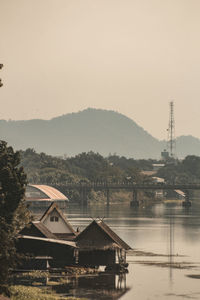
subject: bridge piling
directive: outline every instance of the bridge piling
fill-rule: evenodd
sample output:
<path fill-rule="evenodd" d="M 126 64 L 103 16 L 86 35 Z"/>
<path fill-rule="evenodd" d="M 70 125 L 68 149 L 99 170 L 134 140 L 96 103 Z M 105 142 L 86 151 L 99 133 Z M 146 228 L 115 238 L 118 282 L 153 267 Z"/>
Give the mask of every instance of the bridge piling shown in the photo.
<path fill-rule="evenodd" d="M 83 206 L 87 206 L 88 202 L 87 201 L 87 190 L 84 188 L 83 187 L 80 191 L 81 200 L 81 204 L 82 208 Z"/>
<path fill-rule="evenodd" d="M 139 206 L 138 195 L 138 191 L 135 189 L 133 189 L 133 195 L 132 193 L 133 197 L 131 203 L 130 201 L 130 206 L 133 207 L 138 207 Z"/>
<path fill-rule="evenodd" d="M 185 201 L 182 202 L 182 206 L 185 207 L 190 207 L 191 206 L 190 195 L 189 190 L 186 190 L 184 191 L 185 195 Z"/>
<path fill-rule="evenodd" d="M 107 207 L 109 207 L 110 203 L 110 190 L 108 189 L 106 190 L 107 202 Z"/>

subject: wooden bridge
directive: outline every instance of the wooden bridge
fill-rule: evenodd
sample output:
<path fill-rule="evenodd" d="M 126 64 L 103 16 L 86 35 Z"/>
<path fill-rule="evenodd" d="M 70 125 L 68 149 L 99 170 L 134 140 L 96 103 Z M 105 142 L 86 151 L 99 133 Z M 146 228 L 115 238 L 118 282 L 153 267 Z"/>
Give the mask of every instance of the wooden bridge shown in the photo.
<path fill-rule="evenodd" d="M 66 183 L 61 185 L 59 184 L 54 187 L 63 190 L 78 190 L 81 196 L 83 203 L 87 204 L 86 197 L 87 193 L 92 190 L 102 190 L 106 191 L 107 197 L 107 205 L 109 205 L 110 199 L 110 190 L 129 190 L 133 192 L 133 198 L 131 202 L 131 206 L 139 206 L 138 195 L 138 191 L 145 191 L 150 190 L 148 191 L 165 190 L 180 190 L 184 192 L 185 196 L 185 201 L 183 202 L 183 206 L 191 206 L 190 195 L 189 196 L 191 190 L 200 190 L 200 184 L 192 184 L 194 183 L 186 184 L 172 184 L 160 183 L 140 184 L 125 182 L 121 182 L 113 183 L 100 181 L 94 182 Z"/>

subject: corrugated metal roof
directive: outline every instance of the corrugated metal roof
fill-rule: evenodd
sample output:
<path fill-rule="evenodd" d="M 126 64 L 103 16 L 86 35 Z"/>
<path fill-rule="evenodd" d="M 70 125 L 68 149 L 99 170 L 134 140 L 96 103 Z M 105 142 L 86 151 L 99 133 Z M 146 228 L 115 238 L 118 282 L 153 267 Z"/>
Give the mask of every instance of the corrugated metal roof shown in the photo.
<path fill-rule="evenodd" d="M 68 198 L 62 193 L 53 187 L 45 185 L 29 185 L 27 186 L 33 187 L 44 193 L 47 197 L 47 199 L 41 199 L 42 200 L 48 200 L 52 201 L 59 200 L 68 200 Z M 41 198 L 36 199 L 38 198 L 31 198 L 27 197 L 26 199 L 28 200 L 32 199 L 37 200 L 41 200 L 39 199 Z"/>
<path fill-rule="evenodd" d="M 31 236 L 23 235 L 19 235 L 18 238 L 19 240 L 20 238 L 23 239 L 36 240 L 41 241 L 53 243 L 61 244 L 73 247 L 74 248 L 76 248 L 76 244 L 75 242 L 67 241 L 63 240 L 55 239 L 44 238 Z"/>
<path fill-rule="evenodd" d="M 175 192 L 183 197 L 185 197 L 185 193 L 183 191 L 179 190 L 174 190 Z"/>

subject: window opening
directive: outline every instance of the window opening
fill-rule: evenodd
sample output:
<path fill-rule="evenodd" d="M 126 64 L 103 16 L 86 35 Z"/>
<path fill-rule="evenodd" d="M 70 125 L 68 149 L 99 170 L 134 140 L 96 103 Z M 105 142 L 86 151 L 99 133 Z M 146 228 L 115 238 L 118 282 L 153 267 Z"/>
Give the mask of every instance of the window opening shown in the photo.
<path fill-rule="evenodd" d="M 56 216 L 51 216 L 50 218 L 50 222 L 58 222 L 59 220 L 60 219 Z"/>

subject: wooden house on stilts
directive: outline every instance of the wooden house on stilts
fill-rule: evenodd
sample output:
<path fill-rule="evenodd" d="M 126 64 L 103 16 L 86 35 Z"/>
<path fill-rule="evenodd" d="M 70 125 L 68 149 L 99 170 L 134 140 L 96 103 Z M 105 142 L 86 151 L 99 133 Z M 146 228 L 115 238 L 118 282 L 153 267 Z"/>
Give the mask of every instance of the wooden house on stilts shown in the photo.
<path fill-rule="evenodd" d="M 71 265 L 75 264 L 76 243 L 72 241 L 76 238 L 76 233 L 55 202 L 53 202 L 45 212 L 39 221 L 33 221 L 19 233 L 17 244 L 16 244 L 18 252 L 25 254 L 29 254 L 36 258 L 33 261 L 33 265 L 39 266 L 35 263 L 40 256 L 40 265 L 42 260 L 45 261 L 47 256 L 51 267 L 59 267 L 67 265 Z M 25 265 L 28 265 L 27 260 Z M 49 256 L 51 258 L 49 261 Z"/>
<path fill-rule="evenodd" d="M 45 259 L 50 258 L 50 267 L 61 267 L 69 265 L 75 265 L 91 267 L 104 266 L 122 266 L 126 267 L 126 252 L 132 248 L 127 244 L 101 219 L 92 221 L 83 231 L 79 233 L 75 231 L 55 203 L 52 203 L 41 218 L 40 221 L 33 221 L 19 233 L 17 243 L 17 249 L 19 253 L 30 254 L 36 259 L 38 257 Z"/>
<path fill-rule="evenodd" d="M 107 226 L 103 220 L 95 220 L 85 228 L 75 239 L 77 247 L 76 251 L 78 251 L 78 264 L 86 266 L 109 266 L 114 265 L 117 263 L 121 265 L 126 263 L 126 251 L 132 248 L 122 240 L 117 234 L 113 232 L 109 226 Z"/>

